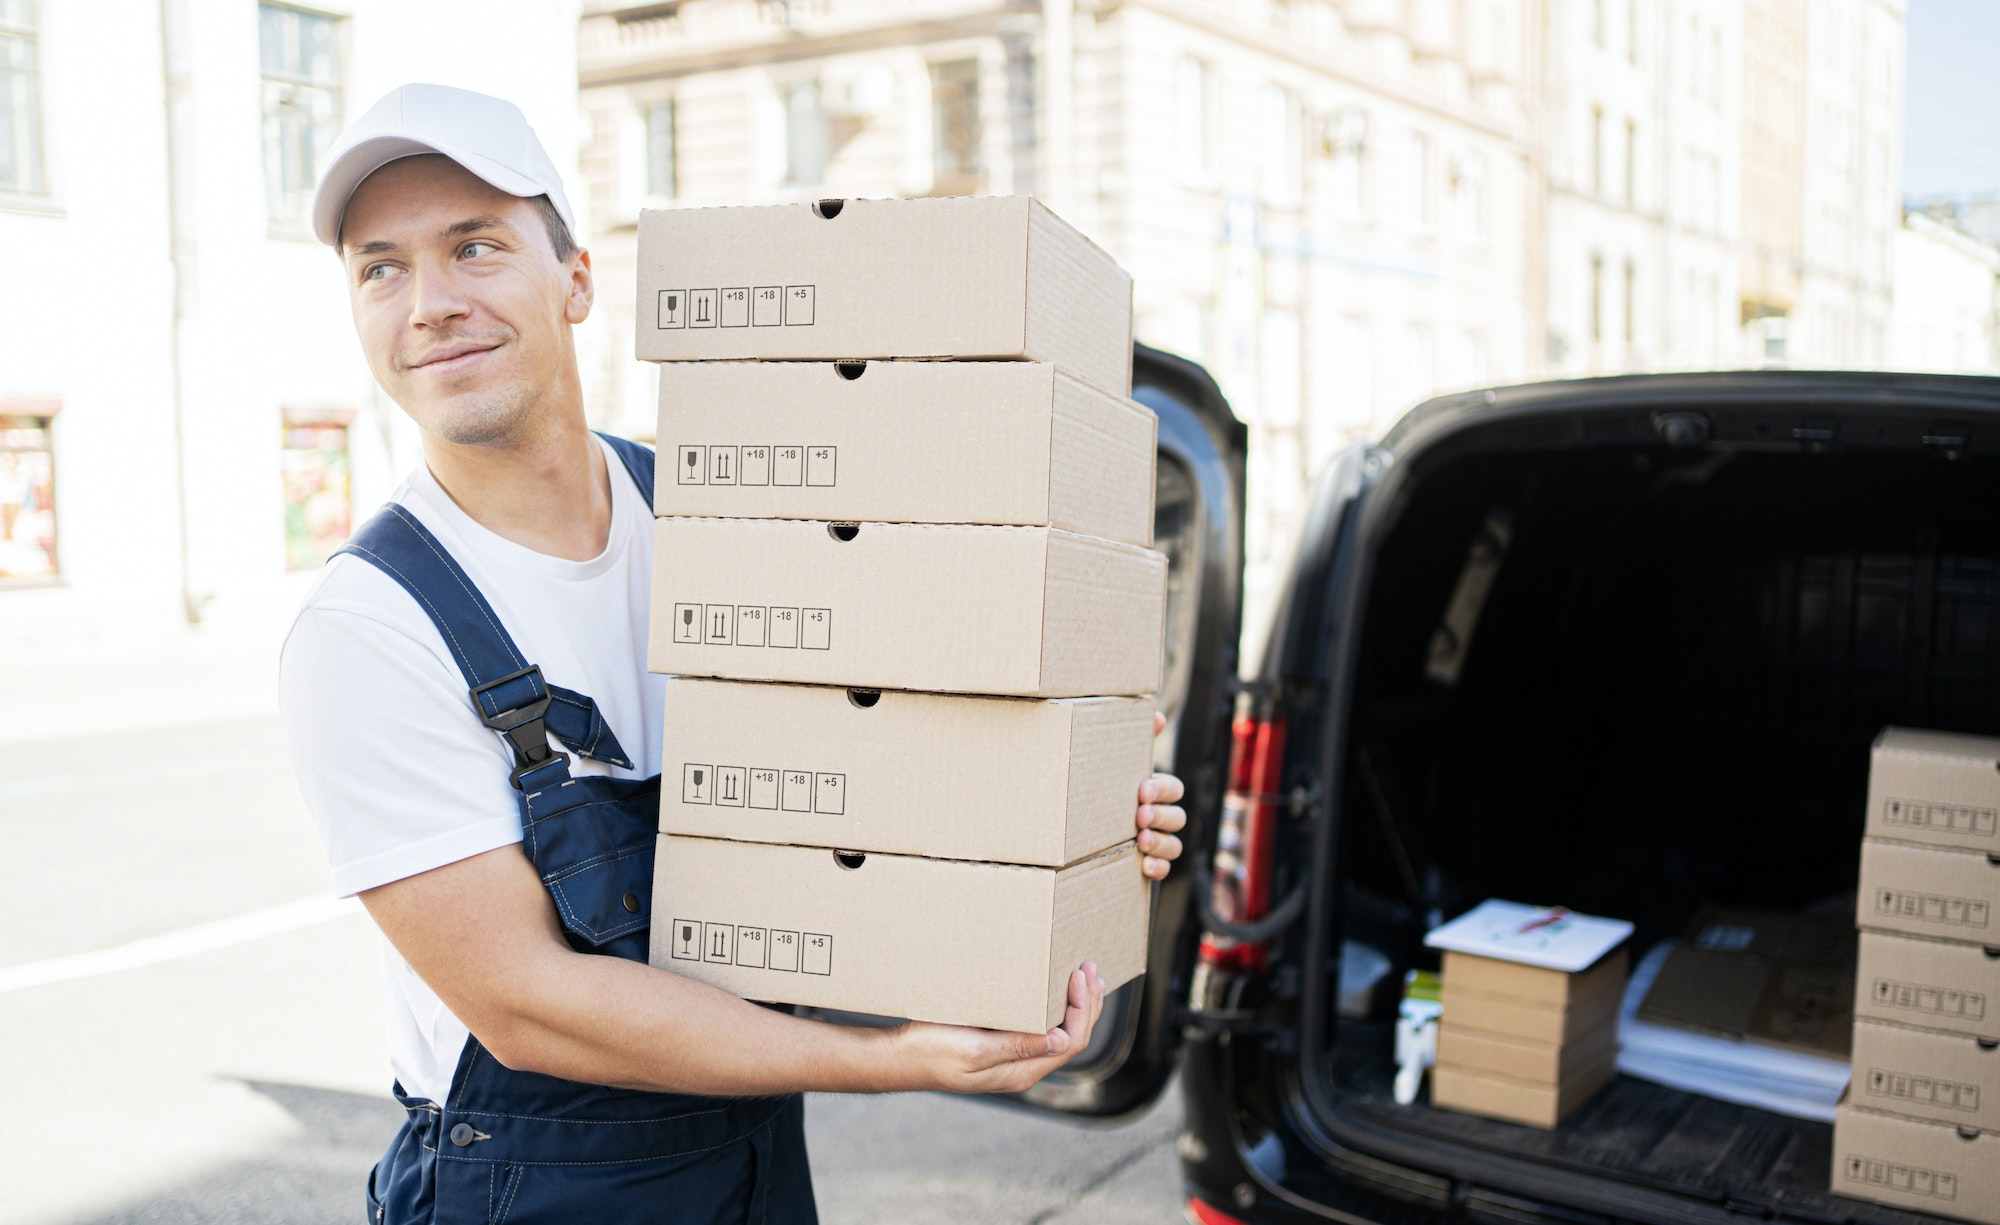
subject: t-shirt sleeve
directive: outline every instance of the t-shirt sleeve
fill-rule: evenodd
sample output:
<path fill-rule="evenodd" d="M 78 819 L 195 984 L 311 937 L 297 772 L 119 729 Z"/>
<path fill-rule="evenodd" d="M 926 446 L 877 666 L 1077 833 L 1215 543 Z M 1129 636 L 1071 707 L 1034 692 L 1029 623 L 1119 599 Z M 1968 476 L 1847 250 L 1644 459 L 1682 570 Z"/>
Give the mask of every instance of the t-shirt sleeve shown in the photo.
<path fill-rule="evenodd" d="M 506 748 L 475 716 L 461 676 L 409 632 L 363 610 L 309 606 L 299 616 L 283 648 L 280 669 L 280 709 L 291 761 L 304 801 L 325 845 L 335 890 L 344 897 L 522 840 L 522 831 Z"/>

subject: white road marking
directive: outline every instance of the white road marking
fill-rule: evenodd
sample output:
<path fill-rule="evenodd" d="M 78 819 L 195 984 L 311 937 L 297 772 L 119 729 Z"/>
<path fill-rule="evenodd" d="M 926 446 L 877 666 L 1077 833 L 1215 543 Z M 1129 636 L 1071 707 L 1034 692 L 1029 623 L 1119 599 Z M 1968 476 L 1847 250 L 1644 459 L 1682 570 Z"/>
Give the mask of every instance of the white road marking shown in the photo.
<path fill-rule="evenodd" d="M 140 940 L 111 948 L 8 967 L 0 967 L 0 993 L 135 969 L 199 953 L 211 951 L 364 912 L 357 899 L 318 897 L 297 901 Z"/>
<path fill-rule="evenodd" d="M 0 783 L 0 801 L 61 792 L 73 789 L 76 781 L 72 775 L 57 775 Z"/>

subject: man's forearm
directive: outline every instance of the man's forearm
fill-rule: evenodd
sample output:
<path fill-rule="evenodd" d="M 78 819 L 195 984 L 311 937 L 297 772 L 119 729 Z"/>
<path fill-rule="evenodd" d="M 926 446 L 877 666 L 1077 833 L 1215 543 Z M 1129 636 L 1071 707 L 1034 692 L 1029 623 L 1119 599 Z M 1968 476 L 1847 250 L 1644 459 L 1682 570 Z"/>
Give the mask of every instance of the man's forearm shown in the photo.
<path fill-rule="evenodd" d="M 918 1082 L 922 1072 L 895 1055 L 895 1031 L 845 1027 L 804 1020 L 748 1003 L 719 990 L 666 971 L 614 958 L 554 952 L 479 1037 L 505 1065 L 584 1082 L 634 1089 L 725 1096 L 759 1096 L 799 1091 L 874 1092 L 938 1087 Z"/>

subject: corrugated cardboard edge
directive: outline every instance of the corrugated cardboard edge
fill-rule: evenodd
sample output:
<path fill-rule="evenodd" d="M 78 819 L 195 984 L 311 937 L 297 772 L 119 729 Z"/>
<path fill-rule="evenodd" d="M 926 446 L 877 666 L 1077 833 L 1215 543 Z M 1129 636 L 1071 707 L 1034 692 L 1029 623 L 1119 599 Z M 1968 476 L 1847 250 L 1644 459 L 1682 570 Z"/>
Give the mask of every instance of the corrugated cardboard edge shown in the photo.
<path fill-rule="evenodd" d="M 1082 691 L 1128 697 L 1156 693 L 1162 681 L 1167 569 L 1164 555 L 1149 549 L 1050 528 L 1045 534 L 1039 691 L 1046 696 Z M 1123 656 L 1110 655 L 1085 632 L 1092 624 L 1115 624 L 1132 617 L 1144 617 L 1151 632 L 1148 646 L 1128 641 Z M 1059 659 L 1050 644 L 1065 643 L 1072 658 Z M 1092 558 L 1118 561 L 1116 566 L 1094 564 Z M 1151 574 L 1151 581 L 1141 583 L 1141 574 Z M 1125 579 L 1123 587 L 1111 579 Z M 1113 634 L 1113 643 L 1125 636 Z"/>
<path fill-rule="evenodd" d="M 1058 312 L 1062 318 L 1045 318 L 1030 293 L 1024 304 L 1023 352 L 1032 358 L 1055 361 L 1072 376 L 1121 397 L 1129 395 L 1131 384 L 1132 340 L 1132 278 L 1108 253 L 1037 200 L 1024 196 L 1028 204 L 1026 240 L 1027 258 L 1022 284 L 1030 289 L 1038 284 L 1034 273 L 1039 262 L 1060 260 L 1072 251 L 1082 251 L 1102 266 L 1089 270 L 1087 260 L 1063 260 L 1083 277 L 1074 278 L 1051 276 L 1043 280 L 1065 281 L 1075 279 L 1094 285 L 1101 279 L 1122 286 L 1119 292 L 1100 301 L 1071 300 L 1075 308 Z M 1116 362 L 1103 369 L 1087 368 L 1074 361 L 1057 361 L 1055 354 L 1072 346 L 1066 343 L 1077 319 L 1119 319 L 1121 335 Z"/>
<path fill-rule="evenodd" d="M 1094 960 L 1107 992 L 1145 973 L 1152 887 L 1141 871 L 1136 841 L 1129 841 L 1054 873 L 1054 893 L 1048 967 L 1048 1007 L 1044 1030 L 1060 1025 L 1066 1008 L 1068 977 L 1086 960 Z"/>
<path fill-rule="evenodd" d="M 1066 809 L 1071 815 L 1065 831 L 1064 862 L 1074 862 L 1132 837 L 1133 827 L 1130 812 L 1137 807 L 1137 788 L 1151 773 L 1152 701 L 1138 698 L 1083 698 L 1064 703 L 1068 719 Z M 1117 752 L 1128 747 L 1135 749 L 1129 785 L 1116 771 L 1093 772 L 1084 768 L 1094 755 Z M 1088 824 L 1078 820 L 1084 813 L 1096 819 Z M 1095 786 L 1091 786 L 1091 774 L 1100 773 Z"/>
<path fill-rule="evenodd" d="M 1156 485 L 1157 417 L 1131 400 L 1116 397 L 1058 373 L 1051 389 L 1050 455 L 1048 521 L 1052 527 L 1147 547 L 1153 544 Z"/>

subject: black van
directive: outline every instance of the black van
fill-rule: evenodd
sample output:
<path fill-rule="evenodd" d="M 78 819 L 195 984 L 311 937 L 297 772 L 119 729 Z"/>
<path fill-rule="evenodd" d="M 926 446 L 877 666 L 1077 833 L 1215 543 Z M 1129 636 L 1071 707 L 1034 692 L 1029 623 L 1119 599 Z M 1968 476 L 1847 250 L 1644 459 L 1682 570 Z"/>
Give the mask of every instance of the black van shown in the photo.
<path fill-rule="evenodd" d="M 1167 709 L 1175 724 L 1163 755 L 1190 783 L 1190 855 L 1160 890 L 1149 976 L 1115 997 L 1090 1053 L 1027 1096 L 1030 1105 L 1109 1120 L 1143 1108 L 1179 1069 L 1186 1119 L 1178 1147 L 1195 1222 L 1532 1222 L 1739 1225 L 1744 1218 L 1909 1225 L 1939 1220 L 1829 1194 L 1830 1127 L 1620 1077 L 1552 1132 L 1392 1100 L 1394 986 L 1357 999 L 1338 991 L 1343 958 L 1388 959 L 1391 985 L 1427 958 L 1422 933 L 1488 896 L 1554 902 L 1636 923 L 1635 951 L 1681 932 L 1704 902 L 1802 910 L 1854 891 L 1870 738 L 1887 723 L 2000 735 L 2000 378 L 1778 371 L 1617 377 L 1504 388 L 1436 399 L 1413 410 L 1379 443 L 1343 451 L 1322 474 L 1255 680 L 1236 682 L 1245 435 L 1207 375 L 1189 362 L 1141 349 L 1134 396 L 1160 413 L 1159 543 L 1172 558 Z"/>

